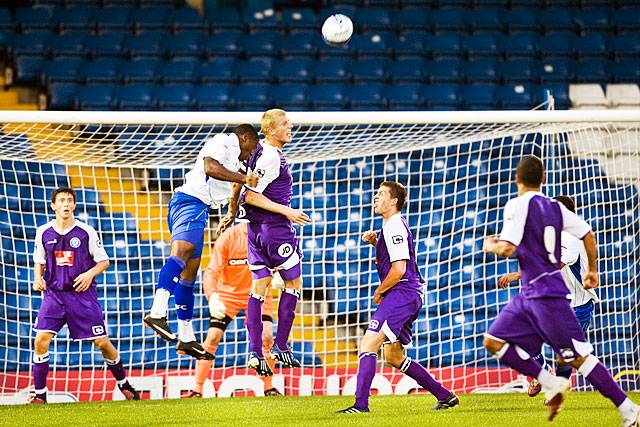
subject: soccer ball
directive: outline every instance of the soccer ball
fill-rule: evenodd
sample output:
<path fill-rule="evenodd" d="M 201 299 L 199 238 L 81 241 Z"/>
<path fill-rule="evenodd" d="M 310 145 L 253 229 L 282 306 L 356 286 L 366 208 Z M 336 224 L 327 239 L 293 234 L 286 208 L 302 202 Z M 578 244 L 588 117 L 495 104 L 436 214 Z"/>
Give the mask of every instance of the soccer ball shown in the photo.
<path fill-rule="evenodd" d="M 353 33 L 353 24 L 350 18 L 341 14 L 335 14 L 328 17 L 325 21 L 322 27 L 322 35 L 325 42 L 332 46 L 340 46 L 346 44 L 350 39 Z"/>

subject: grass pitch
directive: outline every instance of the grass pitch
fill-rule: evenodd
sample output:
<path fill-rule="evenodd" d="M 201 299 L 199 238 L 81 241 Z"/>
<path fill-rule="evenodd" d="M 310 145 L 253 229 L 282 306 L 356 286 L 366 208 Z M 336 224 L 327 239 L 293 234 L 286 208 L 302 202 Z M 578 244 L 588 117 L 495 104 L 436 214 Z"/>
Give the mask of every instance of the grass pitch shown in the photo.
<path fill-rule="evenodd" d="M 446 411 L 431 411 L 436 399 L 429 395 L 387 396 L 373 396 L 371 400 L 371 414 L 335 414 L 335 411 L 353 404 L 353 397 L 315 397 L 194 399 L 128 402 L 104 402 L 0 407 L 0 426 L 82 426 L 86 425 L 103 426 L 226 426 L 363 426 L 372 427 L 385 426 L 404 427 L 421 425 L 451 427 L 485 426 L 489 427 L 510 426 L 559 426 L 581 427 L 619 426 L 621 421 L 617 410 L 612 403 L 598 394 L 574 392 L 569 394 L 562 411 L 552 424 L 547 424 L 545 407 L 541 396 L 532 399 L 523 394 L 479 395 L 460 395 L 462 405 Z M 630 397 L 636 402 L 640 401 L 640 393 L 632 393 Z"/>

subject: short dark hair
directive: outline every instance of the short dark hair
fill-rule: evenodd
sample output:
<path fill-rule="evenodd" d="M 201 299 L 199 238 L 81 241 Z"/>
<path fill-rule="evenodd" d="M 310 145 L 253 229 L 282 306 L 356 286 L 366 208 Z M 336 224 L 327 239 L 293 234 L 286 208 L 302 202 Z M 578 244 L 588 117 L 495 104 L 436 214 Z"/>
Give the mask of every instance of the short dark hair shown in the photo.
<path fill-rule="evenodd" d="M 405 187 L 401 184 L 395 181 L 385 181 L 380 184 L 381 188 L 383 186 L 390 188 L 390 194 L 392 198 L 397 198 L 396 207 L 398 211 L 402 211 L 407 197 L 407 191 Z"/>
<path fill-rule="evenodd" d="M 559 195 L 559 196 L 554 197 L 554 199 L 561 203 L 568 209 L 572 212 L 575 213 L 576 211 L 576 207 L 574 202 L 572 198 L 568 196 L 563 195 Z"/>
<path fill-rule="evenodd" d="M 58 195 L 63 193 L 70 194 L 73 198 L 75 204 L 77 199 L 75 191 L 71 188 L 67 187 L 60 187 L 53 191 L 53 192 L 51 196 L 51 203 L 55 203 L 56 199 Z"/>
<path fill-rule="evenodd" d="M 234 133 L 239 136 L 245 135 L 254 140 L 257 141 L 259 140 L 259 136 L 257 131 L 256 130 L 253 125 L 249 124 L 242 124 L 237 126 L 233 129 L 233 133 Z"/>
<path fill-rule="evenodd" d="M 538 187 L 542 185 L 544 174 L 544 165 L 539 157 L 532 155 L 526 155 L 519 161 L 516 172 L 516 175 L 520 183 L 528 187 Z"/>

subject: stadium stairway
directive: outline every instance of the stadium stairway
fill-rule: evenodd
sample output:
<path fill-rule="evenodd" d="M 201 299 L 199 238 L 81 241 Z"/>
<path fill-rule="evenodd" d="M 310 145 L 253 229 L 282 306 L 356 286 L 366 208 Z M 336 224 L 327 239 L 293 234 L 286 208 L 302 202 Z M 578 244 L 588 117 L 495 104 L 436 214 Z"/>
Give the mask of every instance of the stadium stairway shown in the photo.
<path fill-rule="evenodd" d="M 19 95 L 17 91 L 18 90 L 10 89 L 2 90 L 0 92 L 0 110 L 37 110 L 38 108 L 37 104 L 33 103 L 19 103 Z M 5 88 L 5 81 L 4 77 L 0 76 L 0 87 Z"/>

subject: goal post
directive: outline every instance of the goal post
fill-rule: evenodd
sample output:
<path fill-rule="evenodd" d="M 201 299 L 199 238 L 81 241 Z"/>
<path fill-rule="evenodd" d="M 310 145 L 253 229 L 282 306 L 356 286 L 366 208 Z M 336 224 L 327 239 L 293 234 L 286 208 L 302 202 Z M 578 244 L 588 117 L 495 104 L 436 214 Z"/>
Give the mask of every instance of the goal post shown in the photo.
<path fill-rule="evenodd" d="M 481 251 L 483 237 L 499 230 L 503 205 L 517 194 L 513 179 L 515 165 L 523 154 L 536 154 L 544 160 L 547 180 L 543 189 L 549 195 L 567 194 L 575 199 L 578 211 L 595 230 L 599 250 L 600 298 L 589 334 L 598 357 L 617 375 L 623 387 L 637 391 L 640 341 L 638 282 L 640 278 L 640 110 L 571 111 L 377 112 L 288 112 L 294 125 L 292 142 L 283 149 L 291 165 L 294 183 L 292 206 L 301 208 L 312 217 L 312 224 L 298 229 L 303 253 L 303 294 L 290 342 L 303 363 L 301 370 L 277 369 L 274 385 L 292 396 L 354 393 L 358 342 L 375 307 L 371 299 L 378 282 L 373 249 L 361 241 L 362 232 L 382 227 L 371 206 L 375 189 L 383 180 L 396 180 L 408 186 L 408 200 L 404 213 L 414 234 L 419 267 L 426 280 L 423 309 L 415 324 L 413 346 L 406 351 L 457 392 L 510 391 L 519 384 L 515 373 L 501 365 L 482 348 L 482 336 L 499 311 L 519 290 L 516 283 L 507 290 L 497 289 L 497 278 L 518 268 L 514 260 L 500 260 Z M 48 201 L 54 188 L 69 185 L 78 191 L 77 218 L 96 227 L 113 264 L 98 280 L 98 293 L 110 335 L 135 385 L 153 398 L 176 397 L 192 386 L 195 364 L 142 326 L 142 316 L 151 306 L 156 278 L 168 254 L 169 235 L 166 224 L 166 207 L 174 188 L 179 186 L 206 138 L 242 123 L 260 123 L 261 112 L 108 112 L 2 111 L 0 123 L 0 403 L 22 403 L 29 388 L 34 322 L 42 296 L 32 290 L 34 230 L 54 216 Z M 53 401 L 121 398 L 101 356 L 89 343 L 70 341 L 65 327 L 52 343 L 49 387 Z M 248 340 L 242 314 L 226 330 L 204 395 L 261 394 L 260 381 L 245 369 Z M 374 385 L 380 393 L 407 394 L 417 386 L 381 363 Z M 204 339 L 208 322 L 207 304 L 197 291 L 194 324 L 198 339 Z M 220 213 L 212 212 L 202 263 L 209 261 L 212 229 Z M 575 384 L 580 391 L 590 388 L 581 378 Z M 177 318 L 171 307 L 169 319 Z"/>

